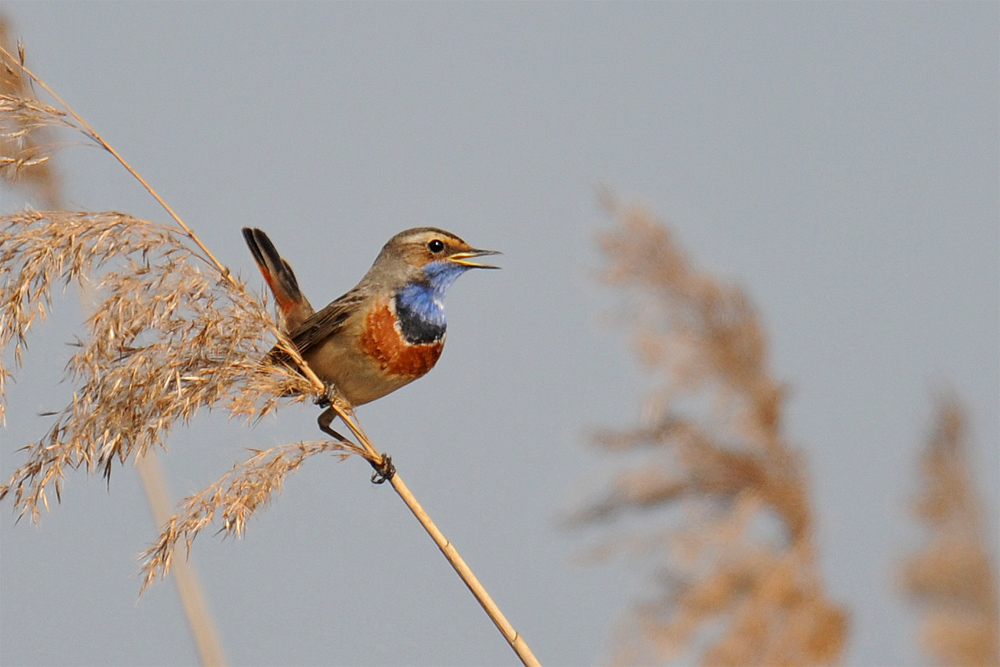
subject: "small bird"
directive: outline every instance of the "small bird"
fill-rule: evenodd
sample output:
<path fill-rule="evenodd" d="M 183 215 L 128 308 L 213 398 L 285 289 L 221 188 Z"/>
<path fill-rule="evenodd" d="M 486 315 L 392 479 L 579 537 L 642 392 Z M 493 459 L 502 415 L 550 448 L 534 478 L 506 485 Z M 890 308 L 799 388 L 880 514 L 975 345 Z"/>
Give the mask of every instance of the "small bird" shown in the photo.
<path fill-rule="evenodd" d="M 444 298 L 447 290 L 461 274 L 472 268 L 495 269 L 499 267 L 475 263 L 470 259 L 500 253 L 496 251 L 475 249 L 453 234 L 433 227 L 421 227 L 400 232 L 388 241 L 358 285 L 317 312 L 302 293 L 290 265 L 279 254 L 267 235 L 258 228 L 242 228 L 243 236 L 285 319 L 285 328 L 291 340 L 315 374 L 355 407 L 376 400 L 426 374 L 436 363 L 442 352 L 446 333 Z M 328 433 L 333 416 L 328 409 L 320 418 L 320 427 Z"/>

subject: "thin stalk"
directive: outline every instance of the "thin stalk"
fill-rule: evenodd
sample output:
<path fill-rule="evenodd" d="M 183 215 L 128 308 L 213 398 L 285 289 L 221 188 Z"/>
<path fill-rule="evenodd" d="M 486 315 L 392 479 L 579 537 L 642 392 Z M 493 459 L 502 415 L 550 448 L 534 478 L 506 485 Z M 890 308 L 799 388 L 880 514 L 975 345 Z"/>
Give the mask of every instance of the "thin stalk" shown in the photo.
<path fill-rule="evenodd" d="M 436 544 L 450 564 L 472 593 L 522 662 L 527 667 L 540 667 L 539 662 L 524 639 L 509 622 L 470 568 L 449 540 L 444 536 L 408 489 L 398 474 L 392 476 L 390 482 L 398 494 Z"/>
<path fill-rule="evenodd" d="M 22 58 L 15 59 L 7 50 L 0 46 L 0 52 L 8 59 L 16 63 L 21 70 L 25 74 L 35 83 L 45 90 L 83 129 L 85 134 L 90 137 L 109 153 L 129 172 L 166 211 L 220 272 L 227 280 L 234 281 L 229 272 L 173 210 L 134 168 L 78 114 L 42 80 L 38 77 L 25 66 Z"/>
<path fill-rule="evenodd" d="M 397 473 L 390 478 L 390 482 L 397 493 L 438 547 L 451 565 L 515 652 L 525 667 L 536 667 L 540 665 L 527 643 L 509 622 L 470 568 L 452 544 L 443 534 L 419 503 Z M 333 407 L 344 422 L 369 454 L 374 456 L 374 462 L 378 463 L 383 461 L 383 456 L 377 452 L 353 414 L 353 410 L 334 403 Z"/>
<path fill-rule="evenodd" d="M 201 665 L 222 667 L 226 664 L 220 640 L 199 581 L 192 565 L 185 559 L 178 559 L 173 566 L 174 580 L 199 654 Z M 173 508 L 154 449 L 148 449 L 145 453 L 137 457 L 136 463 L 155 523 L 161 527 L 171 519 Z"/>

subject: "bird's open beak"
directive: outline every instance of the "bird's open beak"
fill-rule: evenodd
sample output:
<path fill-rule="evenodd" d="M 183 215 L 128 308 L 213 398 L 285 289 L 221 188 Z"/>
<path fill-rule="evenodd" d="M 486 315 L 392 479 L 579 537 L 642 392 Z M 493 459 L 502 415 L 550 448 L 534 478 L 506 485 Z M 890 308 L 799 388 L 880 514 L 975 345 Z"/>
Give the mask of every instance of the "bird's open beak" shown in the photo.
<path fill-rule="evenodd" d="M 494 255 L 501 254 L 499 251 L 474 249 L 470 251 L 456 253 L 447 258 L 448 260 L 459 265 L 472 268 L 499 269 L 500 267 L 496 266 L 481 264 L 469 261 L 470 259 L 488 255 Z"/>

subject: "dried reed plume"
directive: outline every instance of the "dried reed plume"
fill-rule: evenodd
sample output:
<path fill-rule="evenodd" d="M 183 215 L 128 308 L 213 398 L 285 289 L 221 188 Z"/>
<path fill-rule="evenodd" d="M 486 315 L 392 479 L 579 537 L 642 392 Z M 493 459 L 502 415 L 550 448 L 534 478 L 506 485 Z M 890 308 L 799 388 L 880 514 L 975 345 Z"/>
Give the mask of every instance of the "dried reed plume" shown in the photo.
<path fill-rule="evenodd" d="M 37 521 L 41 507 L 47 508 L 49 488 L 59 497 L 65 470 L 83 468 L 110 476 L 113 463 L 142 455 L 152 446 L 163 446 L 172 424 L 192 418 L 200 408 L 225 407 L 233 417 L 252 419 L 272 411 L 283 396 L 297 401 L 315 392 L 316 385 L 284 364 L 260 363 L 274 344 L 283 349 L 294 366 L 303 362 L 269 313 L 265 299 L 258 298 L 216 261 L 184 224 L 179 230 L 114 212 L 30 211 L 0 217 L 0 351 L 13 347 L 13 365 L 20 366 L 30 327 L 51 309 L 54 286 L 74 283 L 93 294 L 94 309 L 66 369 L 75 386 L 72 403 L 60 412 L 45 437 L 27 447 L 27 460 L 0 489 L 0 500 L 12 493 L 16 511 Z M 69 127 L 112 154 L 149 189 L 107 143 L 67 106 L 59 110 L 32 97 L 26 84 L 0 99 L 0 127 Z M 242 504 L 238 528 L 296 466 L 271 465 L 267 488 L 231 487 L 229 495 L 215 496 L 225 516 Z M 169 560 L 158 560 L 165 552 L 164 534 L 183 535 L 188 544 L 204 523 L 205 504 L 185 503 L 181 507 L 201 513 L 195 518 L 182 514 L 166 526 L 147 566 L 165 575 Z M 23 52 L 16 61 L 5 50 L 3 64 L 19 81 L 28 78 L 55 95 L 23 67 Z M 0 419 L 4 417 L 6 379 L 15 374 L 0 356 Z M 348 451 L 342 443 L 328 442 L 328 449 Z M 260 464 L 258 455 L 245 463 L 251 469 Z"/>
<path fill-rule="evenodd" d="M 342 459 L 353 453 L 365 457 L 365 451 L 352 442 L 320 441 L 294 443 L 256 452 L 254 456 L 234 466 L 232 470 L 203 491 L 186 498 L 180 503 L 180 514 L 169 519 L 155 545 L 144 554 L 144 573 L 143 590 L 161 574 L 169 570 L 176 543 L 183 541 L 189 554 L 192 542 L 197 533 L 213 521 L 217 512 L 222 518 L 222 530 L 228 535 L 241 535 L 252 512 L 270 502 L 273 494 L 279 491 L 284 478 L 299 467 L 308 457 L 325 452 L 337 452 Z"/>
<path fill-rule="evenodd" d="M 40 200 L 51 208 L 58 208 L 61 181 L 55 177 L 49 149 L 40 158 L 43 148 L 51 149 L 52 132 L 46 127 L 47 119 L 57 119 L 66 123 L 68 116 L 29 97 L 31 91 L 24 73 L 25 52 L 19 47 L 17 68 L 11 66 L 7 61 L 3 61 L 5 81 L 2 90 L 5 96 L 0 104 L 0 123 L 14 130 L 1 133 L 8 138 L 0 137 L 0 168 L 7 179 L 14 178 L 17 184 L 34 191 Z M 197 576 L 189 562 L 178 563 L 174 571 L 174 579 L 187 622 L 203 665 L 225 665 L 224 652 Z M 166 523 L 173 514 L 173 506 L 153 451 L 147 451 L 146 456 L 136 456 L 136 465 L 157 527 Z M 10 45 L 3 34 L 6 30 L 4 19 L 0 15 L 0 49 L 9 49 Z M 88 292 L 81 291 L 81 301 L 89 307 Z M 35 111 L 34 116 L 26 119 L 25 108 Z M 18 342 L 22 346 L 26 328 L 22 328 Z M 2 390 L 0 386 L 0 411 L 3 409 Z M 26 120 L 42 124 L 33 128 Z M 4 376 L 0 372 L 0 385 Z"/>
<path fill-rule="evenodd" d="M 914 503 L 914 512 L 928 527 L 930 539 L 925 547 L 900 567 L 900 584 L 905 593 L 926 611 L 919 631 L 924 649 L 941 665 L 992 666 L 1000 665 L 1000 624 L 997 573 L 987 545 L 983 506 L 975 491 L 969 467 L 966 439 L 966 416 L 954 397 L 938 398 L 936 422 L 922 458 L 923 488 Z"/>
<path fill-rule="evenodd" d="M 273 343 L 282 338 L 264 304 L 251 297 L 241 282 L 224 277 L 187 244 L 185 235 L 174 229 L 118 213 L 28 212 L 0 217 L 0 350 L 13 343 L 15 363 L 21 360 L 29 327 L 50 308 L 53 285 L 74 283 L 95 291 L 97 307 L 85 324 L 85 333 L 66 368 L 76 387 L 71 404 L 58 414 L 46 437 L 27 447 L 28 459 L 0 489 L 0 500 L 12 491 L 16 509 L 37 519 L 40 505 L 47 507 L 47 489 L 51 484 L 58 497 L 65 468 L 101 469 L 109 477 L 113 466 L 164 442 L 171 426 L 178 420 L 188 420 L 202 407 L 224 406 L 234 417 L 254 418 L 271 411 L 281 395 L 309 393 L 311 385 L 286 367 L 259 363 Z M 0 379 L 13 374 L 0 360 Z"/>
<path fill-rule="evenodd" d="M 658 591 L 632 608 L 617 628 L 613 663 L 646 664 L 701 653 L 706 665 L 826 664 L 838 661 L 844 648 L 849 616 L 826 596 L 816 561 L 813 518 L 803 463 L 783 435 L 781 421 L 785 388 L 768 373 L 766 336 L 745 293 L 694 269 L 665 227 L 640 208 L 621 209 L 607 196 L 606 205 L 620 224 L 599 239 L 609 264 L 602 278 L 631 298 L 624 314 L 632 329 L 639 358 L 661 383 L 645 401 L 643 426 L 599 435 L 596 443 L 607 452 L 645 456 L 644 464 L 617 472 L 604 496 L 575 513 L 573 522 L 600 524 L 628 514 L 643 518 L 648 527 L 625 541 L 658 572 Z M 683 522 L 651 512 L 677 502 L 683 510 Z M 594 553 L 611 553 L 624 542 L 618 536 L 602 544 Z"/>
<path fill-rule="evenodd" d="M 34 99 L 30 92 L 30 86 L 20 68 L 0 59 L 0 178 L 9 183 L 19 186 L 33 195 L 47 208 L 58 208 L 60 186 L 50 159 L 53 144 L 50 127 L 68 125 L 65 114 Z M 22 65 L 24 61 L 24 51 L 20 46 L 14 47 L 6 17 L 0 13 L 0 45 L 9 52 L 17 52 Z"/>

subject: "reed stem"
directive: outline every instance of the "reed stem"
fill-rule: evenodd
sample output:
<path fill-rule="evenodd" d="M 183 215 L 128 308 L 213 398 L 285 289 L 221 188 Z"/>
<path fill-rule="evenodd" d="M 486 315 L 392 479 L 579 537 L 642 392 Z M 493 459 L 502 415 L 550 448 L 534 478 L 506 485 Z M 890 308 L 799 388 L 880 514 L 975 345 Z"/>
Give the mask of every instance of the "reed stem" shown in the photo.
<path fill-rule="evenodd" d="M 397 473 L 390 478 L 393 488 L 434 542 L 490 618 L 521 661 L 527 667 L 536 667 L 540 665 L 527 643 L 509 622 L 470 568 L 452 544 L 442 533 Z M 338 415 L 347 426 L 369 454 L 375 457 L 373 462 L 380 463 L 384 457 L 378 453 L 359 424 L 350 408 L 335 402 L 333 406 Z"/>

